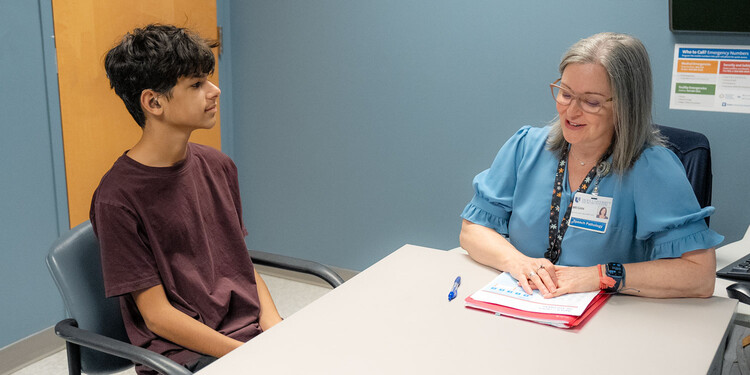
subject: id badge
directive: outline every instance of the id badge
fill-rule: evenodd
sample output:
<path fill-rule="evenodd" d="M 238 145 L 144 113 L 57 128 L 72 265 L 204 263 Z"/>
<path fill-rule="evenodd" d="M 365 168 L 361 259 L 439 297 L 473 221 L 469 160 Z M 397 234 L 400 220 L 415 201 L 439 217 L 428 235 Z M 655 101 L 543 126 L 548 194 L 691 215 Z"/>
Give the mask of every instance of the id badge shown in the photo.
<path fill-rule="evenodd" d="M 577 192 L 574 196 L 568 226 L 599 233 L 605 233 L 607 228 L 611 213 L 613 198 L 579 192 Z"/>

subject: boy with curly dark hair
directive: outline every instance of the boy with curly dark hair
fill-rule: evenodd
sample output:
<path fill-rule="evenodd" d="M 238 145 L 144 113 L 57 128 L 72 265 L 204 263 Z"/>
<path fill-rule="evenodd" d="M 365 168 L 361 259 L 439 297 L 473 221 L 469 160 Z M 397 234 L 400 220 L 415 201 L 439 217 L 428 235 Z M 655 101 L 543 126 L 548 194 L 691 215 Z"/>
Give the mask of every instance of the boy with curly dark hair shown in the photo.
<path fill-rule="evenodd" d="M 214 71 L 215 61 L 211 48 L 217 46 L 186 29 L 165 25 L 148 25 L 125 35 L 119 44 L 108 52 L 105 59 L 105 69 L 111 85 L 143 132 L 139 141 L 122 155 L 102 179 L 92 199 L 90 218 L 100 243 L 105 289 L 108 297 L 119 296 L 125 326 L 132 343 L 164 355 L 195 371 L 239 346 L 281 320 L 265 284 L 253 267 L 243 238 L 248 234 L 243 223 L 236 165 L 226 155 L 209 147 L 188 142 L 192 132 L 199 129 L 210 129 L 215 125 L 220 89 L 206 78 Z M 150 369 L 138 365 L 138 374 L 153 373 Z"/>

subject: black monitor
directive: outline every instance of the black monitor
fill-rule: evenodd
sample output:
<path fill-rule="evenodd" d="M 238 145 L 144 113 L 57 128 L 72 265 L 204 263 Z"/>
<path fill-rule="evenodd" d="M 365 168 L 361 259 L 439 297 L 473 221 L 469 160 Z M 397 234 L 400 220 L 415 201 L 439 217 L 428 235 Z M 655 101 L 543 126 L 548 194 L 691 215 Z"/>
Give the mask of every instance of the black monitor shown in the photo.
<path fill-rule="evenodd" d="M 750 33 L 750 0 L 670 0 L 670 30 L 674 32 L 717 32 L 740 33 Z"/>

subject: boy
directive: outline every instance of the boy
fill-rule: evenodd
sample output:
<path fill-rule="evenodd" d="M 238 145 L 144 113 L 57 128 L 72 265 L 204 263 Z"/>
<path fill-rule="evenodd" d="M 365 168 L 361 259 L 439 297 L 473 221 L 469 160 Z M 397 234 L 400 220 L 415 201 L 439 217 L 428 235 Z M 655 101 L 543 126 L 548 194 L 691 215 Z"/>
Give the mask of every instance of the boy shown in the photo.
<path fill-rule="evenodd" d="M 105 68 L 112 87 L 143 131 L 140 140 L 117 160 L 101 181 L 92 199 L 90 218 L 100 243 L 106 296 L 120 296 L 123 319 L 131 343 L 164 355 L 194 371 L 231 351 L 281 320 L 265 284 L 252 265 L 244 240 L 247 232 L 243 224 L 236 166 L 226 155 L 209 147 L 187 142 L 195 129 L 211 129 L 215 124 L 220 89 L 206 79 L 213 71 L 215 62 L 210 43 L 188 30 L 166 25 L 151 25 L 129 32 L 105 57 Z M 140 365 L 136 369 L 139 374 L 154 373 L 150 369 Z"/>

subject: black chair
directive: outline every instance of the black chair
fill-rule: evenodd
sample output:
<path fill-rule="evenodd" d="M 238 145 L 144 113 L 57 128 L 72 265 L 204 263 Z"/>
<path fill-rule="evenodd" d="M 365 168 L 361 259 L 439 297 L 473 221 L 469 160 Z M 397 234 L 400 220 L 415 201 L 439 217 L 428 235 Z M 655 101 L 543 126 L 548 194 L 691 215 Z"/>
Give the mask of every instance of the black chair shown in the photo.
<path fill-rule="evenodd" d="M 691 184 L 701 208 L 711 205 L 712 187 L 712 176 L 710 147 L 709 142 L 705 135 L 696 132 L 665 126 L 654 124 L 654 127 L 659 130 L 666 140 L 666 146 L 675 153 L 682 163 L 686 171 L 687 177 Z M 708 216 L 705 220 L 708 226 L 710 218 Z"/>
<path fill-rule="evenodd" d="M 192 374 L 184 367 L 165 357 L 145 349 L 130 344 L 124 327 L 120 310 L 119 298 L 105 298 L 100 258 L 99 244 L 91 225 L 88 221 L 77 226 L 60 237 L 53 245 L 46 259 L 47 266 L 62 296 L 64 304 L 71 318 L 60 321 L 55 327 L 55 334 L 66 340 L 69 374 L 79 375 L 83 371 L 89 374 L 103 374 L 121 371 L 137 363 L 143 364 L 163 374 Z M 250 250 L 250 254 L 254 264 L 266 265 L 309 274 L 319 277 L 335 288 L 343 283 L 343 279 L 331 269 L 321 264 L 296 258 Z"/>

